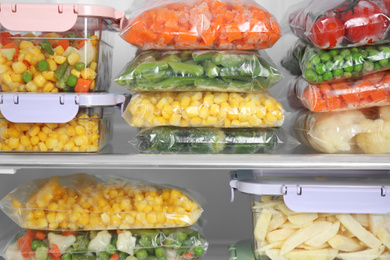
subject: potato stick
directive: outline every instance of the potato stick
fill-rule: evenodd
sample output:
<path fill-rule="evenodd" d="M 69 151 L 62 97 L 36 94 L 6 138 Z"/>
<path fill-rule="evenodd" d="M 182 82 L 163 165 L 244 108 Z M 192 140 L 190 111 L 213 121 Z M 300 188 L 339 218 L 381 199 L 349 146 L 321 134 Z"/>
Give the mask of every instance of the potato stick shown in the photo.
<path fill-rule="evenodd" d="M 384 227 L 382 228 L 378 231 L 377 236 L 380 240 L 386 247 L 390 249 L 390 234 L 388 228 Z"/>
<path fill-rule="evenodd" d="M 288 221 L 289 219 L 290 223 L 297 225 L 304 225 L 308 223 L 317 219 L 318 217 L 317 213 L 301 213 L 303 214 L 299 214 L 288 216 Z"/>
<path fill-rule="evenodd" d="M 369 249 L 352 253 L 340 253 L 336 256 L 339 258 L 345 260 L 373 260 L 378 258 L 383 252 L 385 248 L 384 246 L 381 246 L 377 248 Z"/>
<path fill-rule="evenodd" d="M 333 223 L 331 227 L 325 230 L 319 234 L 313 237 L 304 243 L 307 245 L 315 247 L 318 247 L 322 245 L 330 239 L 334 237 L 338 232 L 340 227 L 340 222 L 335 222 L 337 223 Z"/>
<path fill-rule="evenodd" d="M 260 215 L 257 220 L 254 232 L 254 236 L 257 240 L 262 241 L 264 241 L 267 231 L 269 225 L 272 217 L 272 213 L 268 210 L 267 209 L 263 209 Z"/>
<path fill-rule="evenodd" d="M 385 221 L 386 221 L 384 216 L 382 215 L 371 215 L 370 213 L 369 218 L 369 230 L 372 234 L 376 236 L 379 230 L 380 229 L 385 226 Z"/>
<path fill-rule="evenodd" d="M 332 238 L 328 241 L 329 245 L 333 248 L 342 251 L 351 252 L 360 251 L 366 248 L 358 242 L 361 242 L 356 238 L 349 238 L 338 234 Z"/>
<path fill-rule="evenodd" d="M 266 236 L 267 241 L 271 243 L 274 243 L 279 241 L 283 241 L 287 239 L 290 235 L 297 231 L 298 230 L 290 228 L 287 228 L 283 229 L 279 229 L 269 232 Z"/>

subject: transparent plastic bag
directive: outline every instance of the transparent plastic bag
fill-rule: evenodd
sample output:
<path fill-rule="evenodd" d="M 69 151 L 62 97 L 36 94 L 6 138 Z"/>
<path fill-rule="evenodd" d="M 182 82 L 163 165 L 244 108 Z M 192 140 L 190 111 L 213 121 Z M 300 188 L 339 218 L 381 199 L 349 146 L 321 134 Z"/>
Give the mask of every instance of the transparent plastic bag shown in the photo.
<path fill-rule="evenodd" d="M 305 52 L 306 47 L 306 43 L 301 40 L 298 40 L 295 44 L 291 46 L 287 53 L 283 58 L 281 62 L 281 65 L 290 72 L 293 76 L 298 76 L 302 75 L 301 64 L 302 58 Z"/>
<path fill-rule="evenodd" d="M 254 249 L 255 258 L 259 260 L 272 259 L 327 259 L 331 260 L 354 259 L 386 259 L 390 256 L 390 252 L 387 246 L 390 235 L 390 229 L 389 214 L 350 214 L 344 213 L 340 214 L 328 213 L 303 213 L 291 211 L 286 205 L 282 196 L 275 197 L 269 196 L 254 196 L 252 200 Z"/>
<path fill-rule="evenodd" d="M 297 97 L 305 107 L 314 112 L 326 112 L 365 108 L 369 107 L 390 105 L 390 72 L 379 72 L 377 73 L 368 75 L 357 79 L 346 80 L 332 83 L 312 84 L 301 78 L 296 81 L 295 92 Z"/>
<path fill-rule="evenodd" d="M 312 83 L 321 83 L 325 82 L 329 83 L 333 82 L 342 81 L 347 79 L 358 78 L 361 76 L 383 71 L 390 69 L 390 65 L 389 61 L 390 55 L 390 43 L 368 46 L 323 50 L 308 45 L 305 49 L 305 51 L 300 62 L 303 77 L 308 81 Z"/>
<path fill-rule="evenodd" d="M 0 207 L 10 218 L 23 228 L 47 230 L 84 230 L 158 228 L 190 226 L 196 222 L 203 211 L 199 204 L 195 201 L 186 192 L 176 188 L 131 180 L 120 177 L 98 176 L 83 174 L 75 174 L 66 176 L 57 176 L 50 178 L 31 181 L 15 189 L 0 201 Z"/>
<path fill-rule="evenodd" d="M 255 94 L 251 93 L 201 92 L 143 92 L 134 94 L 123 114 L 124 118 L 130 126 L 141 127 L 168 126 L 193 127 L 218 127 L 231 128 L 254 127 L 277 127 L 282 125 L 284 121 L 284 110 L 281 104 L 274 99 L 267 91 Z"/>
<path fill-rule="evenodd" d="M 299 141 L 311 147 L 320 152 L 327 153 L 343 153 L 352 154 L 356 153 L 377 154 L 390 154 L 390 106 L 383 107 L 369 108 L 361 110 L 352 110 L 336 112 L 320 113 L 309 112 L 305 111 L 300 113 L 293 128 Z"/>
<path fill-rule="evenodd" d="M 285 144 L 292 142 L 287 134 L 282 129 L 276 128 L 258 129 L 260 128 L 234 128 L 230 129 L 224 128 L 189 128 L 171 127 L 159 127 L 147 129 L 141 129 L 136 136 L 131 142 L 139 151 L 146 153 L 169 154 L 183 154 L 187 153 L 194 154 L 253 154 L 258 153 L 262 154 L 269 153 L 275 153 L 286 148 Z"/>
<path fill-rule="evenodd" d="M 121 37 L 126 41 L 141 49 L 221 49 L 230 49 L 249 50 L 271 48 L 281 36 L 280 27 L 275 17 L 254 1 L 250 0 L 246 1 L 228 0 L 216 1 L 218 0 L 168 0 L 166 1 L 147 1 L 136 10 L 133 13 L 129 19 L 127 25 L 121 32 Z"/>
<path fill-rule="evenodd" d="M 38 230 L 26 230 L 18 232 L 9 242 L 3 253 L 3 257 L 8 260 L 27 259 L 36 260 L 58 257 L 54 259 L 93 259 L 97 260 L 118 259 L 130 259 L 134 260 L 143 259 L 158 259 L 185 260 L 198 259 L 206 253 L 208 247 L 208 243 L 198 229 L 194 227 L 186 228 L 156 229 L 111 231 L 77 231 L 54 232 Z"/>
<path fill-rule="evenodd" d="M 280 81 L 282 76 L 275 65 L 273 64 L 264 52 L 233 51 L 147 51 L 141 53 L 133 60 L 126 67 L 116 79 L 117 83 L 122 86 L 128 86 L 129 90 L 134 91 L 212 91 L 235 92 L 260 92 L 268 89 Z"/>
<path fill-rule="evenodd" d="M 376 44 L 388 42 L 388 27 L 390 23 L 390 5 L 388 0 L 376 1 L 356 1 L 334 0 L 325 1 L 319 0 L 312 0 L 306 7 L 296 10 L 289 15 L 289 22 L 292 32 L 301 39 L 321 49 L 329 49 L 350 46 L 361 46 L 369 44 Z"/>

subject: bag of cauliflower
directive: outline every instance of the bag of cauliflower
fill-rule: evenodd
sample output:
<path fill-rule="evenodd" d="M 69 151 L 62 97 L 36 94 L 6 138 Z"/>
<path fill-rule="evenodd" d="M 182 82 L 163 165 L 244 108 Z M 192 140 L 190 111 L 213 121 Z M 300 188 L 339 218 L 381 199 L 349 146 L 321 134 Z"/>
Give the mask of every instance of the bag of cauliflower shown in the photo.
<path fill-rule="evenodd" d="M 357 153 L 374 154 L 390 154 L 390 106 L 381 107 L 369 108 L 358 110 L 351 110 L 335 112 L 318 113 L 303 111 L 298 115 L 294 129 L 298 139 L 303 143 L 311 147 L 320 152 L 327 153 L 340 153 L 353 154 Z"/>
<path fill-rule="evenodd" d="M 198 229 L 194 227 L 188 227 L 186 228 L 134 230 L 113 231 L 115 230 L 91 231 L 71 231 L 57 232 L 37 230 L 26 230 L 18 232 L 8 243 L 2 251 L 2 256 L 8 260 L 19 260 L 28 259 L 32 260 L 61 259 L 96 259 L 100 260 L 109 259 L 188 259 L 186 260 L 198 259 L 205 254 L 208 247 L 208 243 Z"/>
<path fill-rule="evenodd" d="M 186 191 L 173 187 L 164 186 L 117 177 L 107 175 L 103 176 L 98 176 L 83 174 L 76 174 L 65 176 L 59 176 L 31 181 L 15 189 L 0 201 L 0 207 L 10 218 L 23 228 L 49 230 L 102 230 L 154 228 L 182 227 L 193 225 L 198 219 L 203 211 L 201 207 Z"/>

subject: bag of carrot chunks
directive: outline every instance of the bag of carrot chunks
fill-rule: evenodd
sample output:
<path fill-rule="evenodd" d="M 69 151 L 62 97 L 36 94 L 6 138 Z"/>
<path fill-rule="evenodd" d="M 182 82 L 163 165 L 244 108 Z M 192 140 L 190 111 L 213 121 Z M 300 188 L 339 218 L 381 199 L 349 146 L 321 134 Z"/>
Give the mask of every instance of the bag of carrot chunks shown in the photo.
<path fill-rule="evenodd" d="M 365 108 L 370 107 L 390 105 L 390 72 L 380 72 L 368 75 L 355 79 L 351 79 L 332 83 L 312 84 L 301 78 L 298 79 L 295 85 L 295 92 L 297 97 L 305 107 L 314 112 L 326 112 Z"/>
<path fill-rule="evenodd" d="M 222 0 L 172 0 L 168 1 L 152 0 L 144 3 L 136 10 L 134 11 L 127 24 L 121 32 L 121 37 L 128 42 L 141 49 L 221 49 L 226 50 L 233 49 L 245 50 L 264 49 L 272 47 L 281 36 L 281 31 L 278 23 L 275 17 L 254 1 Z"/>

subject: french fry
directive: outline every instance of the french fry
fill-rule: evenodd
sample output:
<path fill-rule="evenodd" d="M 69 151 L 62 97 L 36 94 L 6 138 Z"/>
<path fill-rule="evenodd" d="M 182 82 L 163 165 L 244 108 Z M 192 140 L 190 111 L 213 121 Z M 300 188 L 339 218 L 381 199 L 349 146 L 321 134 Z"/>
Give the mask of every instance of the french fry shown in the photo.
<path fill-rule="evenodd" d="M 298 249 L 314 250 L 320 249 L 324 249 L 326 248 L 330 249 L 331 248 L 329 244 L 327 242 L 318 247 L 309 246 L 305 244 L 302 244 L 296 247 Z"/>
<path fill-rule="evenodd" d="M 380 229 L 385 226 L 385 216 L 381 215 L 369 215 L 369 230 L 372 234 L 376 236 L 379 230 Z"/>
<path fill-rule="evenodd" d="M 319 247 L 325 243 L 330 239 L 334 237 L 338 232 L 340 227 L 340 222 L 336 221 L 338 222 L 333 223 L 331 227 L 325 230 L 319 234 L 313 237 L 304 243 L 307 245 L 315 247 Z"/>
<path fill-rule="evenodd" d="M 281 248 L 281 254 L 283 255 L 289 252 L 295 248 L 299 245 L 305 242 L 311 238 L 315 236 L 331 226 L 332 224 L 329 222 L 321 221 L 316 221 L 311 225 L 307 227 L 301 229 L 293 233 L 283 244 Z"/>
<path fill-rule="evenodd" d="M 338 251 L 333 249 L 323 249 L 311 250 L 299 249 L 295 249 L 291 251 L 287 253 L 286 253 L 285 257 L 290 260 L 324 260 L 333 259 L 337 255 Z"/>
<path fill-rule="evenodd" d="M 272 214 L 272 218 L 270 223 L 268 227 L 268 231 L 272 231 L 280 227 L 282 224 L 286 222 L 287 218 L 284 214 L 277 210 L 271 208 L 268 210 L 270 210 Z"/>
<path fill-rule="evenodd" d="M 300 214 L 292 215 L 288 216 L 288 221 L 289 219 L 290 223 L 297 225 L 304 225 L 308 223 L 317 219 L 318 217 L 317 213 L 304 213 Z"/>
<path fill-rule="evenodd" d="M 352 214 L 353 217 L 364 227 L 369 227 L 369 219 L 368 214 Z"/>
<path fill-rule="evenodd" d="M 272 201 L 260 202 L 255 202 L 255 204 L 252 208 L 254 209 L 252 210 L 257 210 L 265 208 L 275 208 L 284 203 L 282 202 L 284 201 L 273 200 Z"/>
<path fill-rule="evenodd" d="M 262 241 L 264 242 L 267 231 L 269 225 L 272 217 L 272 213 L 268 210 L 267 209 L 263 209 L 258 218 L 256 224 L 254 231 L 254 236 L 257 240 Z"/>
<path fill-rule="evenodd" d="M 371 248 L 377 248 L 381 246 L 382 245 L 381 241 L 376 238 L 373 234 L 368 231 L 357 221 L 349 214 L 337 214 L 336 217 L 343 225 L 344 226 L 361 241 L 365 244 Z"/>
<path fill-rule="evenodd" d="M 284 223 L 279 227 L 282 228 L 293 228 L 298 229 L 303 228 L 309 226 L 313 224 L 313 221 L 307 223 L 303 225 L 299 225 L 293 224 L 288 221 Z"/>
<path fill-rule="evenodd" d="M 329 240 L 328 241 L 329 245 L 333 248 L 341 251 L 350 252 L 360 251 L 364 249 L 365 247 L 358 242 L 360 241 L 356 238 L 349 238 L 338 234 Z"/>
<path fill-rule="evenodd" d="M 383 245 L 381 247 L 375 248 L 365 250 L 352 253 L 340 253 L 336 256 L 339 258 L 345 260 L 373 260 L 378 258 L 383 252 L 385 248 Z"/>
<path fill-rule="evenodd" d="M 297 229 L 287 228 L 283 228 L 285 229 L 279 229 L 269 232 L 266 236 L 266 238 L 269 243 L 274 243 L 279 241 L 283 241 L 287 239 L 291 234 L 297 231 Z"/>
<path fill-rule="evenodd" d="M 334 214 L 330 216 L 328 216 L 326 217 L 327 221 L 332 222 L 336 222 L 337 220 L 337 219 L 334 215 Z"/>
<path fill-rule="evenodd" d="M 385 252 L 377 259 L 380 260 L 390 260 L 390 252 Z"/>
<path fill-rule="evenodd" d="M 258 251 L 260 252 L 264 252 L 271 249 L 278 248 L 278 250 L 281 246 L 283 242 L 281 241 L 278 242 L 269 244 L 259 248 Z"/>
<path fill-rule="evenodd" d="M 390 233 L 388 228 L 384 227 L 383 227 L 378 231 L 377 236 L 380 240 L 386 247 L 390 249 Z"/>
<path fill-rule="evenodd" d="M 289 209 L 283 201 L 282 203 L 278 205 L 279 210 L 283 212 L 283 213 L 288 216 L 290 215 L 294 215 L 298 213 L 296 212 L 295 212 Z"/>

